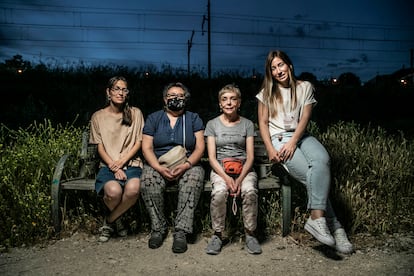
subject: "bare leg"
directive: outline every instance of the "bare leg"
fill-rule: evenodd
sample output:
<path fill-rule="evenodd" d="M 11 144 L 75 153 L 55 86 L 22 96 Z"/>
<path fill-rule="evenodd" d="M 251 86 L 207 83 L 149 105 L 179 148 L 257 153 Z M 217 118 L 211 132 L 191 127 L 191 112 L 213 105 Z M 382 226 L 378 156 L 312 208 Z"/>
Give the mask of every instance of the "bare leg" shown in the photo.
<path fill-rule="evenodd" d="M 122 194 L 122 188 L 118 182 L 116 181 L 109 181 L 105 184 L 104 189 L 104 195 L 103 200 L 105 204 L 111 212 L 121 202 Z"/>
<path fill-rule="evenodd" d="M 325 213 L 323 210 L 319 210 L 313 209 L 311 211 L 311 217 L 313 220 L 317 219 L 321 217 L 324 217 L 325 216 L 324 212 Z"/>
<path fill-rule="evenodd" d="M 107 223 L 112 223 L 136 203 L 139 195 L 140 184 L 140 180 L 137 178 L 132 178 L 125 185 L 123 193 L 121 186 L 121 191 L 120 200 L 118 200 L 118 204 L 115 205 L 115 201 L 110 201 L 111 207 L 106 203 L 111 212 L 107 219 Z"/>

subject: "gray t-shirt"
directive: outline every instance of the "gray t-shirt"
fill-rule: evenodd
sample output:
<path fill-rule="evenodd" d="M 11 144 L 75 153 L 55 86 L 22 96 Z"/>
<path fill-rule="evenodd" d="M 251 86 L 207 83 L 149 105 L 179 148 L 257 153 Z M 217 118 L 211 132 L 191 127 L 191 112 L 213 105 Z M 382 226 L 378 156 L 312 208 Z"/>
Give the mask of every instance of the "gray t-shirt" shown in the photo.
<path fill-rule="evenodd" d="M 225 126 L 221 121 L 219 117 L 216 117 L 208 122 L 205 129 L 204 136 L 208 137 L 213 136 L 215 137 L 216 145 L 217 160 L 220 161 L 224 158 L 230 157 L 245 160 L 246 158 L 246 138 L 249 137 L 254 136 L 254 125 L 250 120 L 240 116 L 240 122 L 233 126 Z"/>

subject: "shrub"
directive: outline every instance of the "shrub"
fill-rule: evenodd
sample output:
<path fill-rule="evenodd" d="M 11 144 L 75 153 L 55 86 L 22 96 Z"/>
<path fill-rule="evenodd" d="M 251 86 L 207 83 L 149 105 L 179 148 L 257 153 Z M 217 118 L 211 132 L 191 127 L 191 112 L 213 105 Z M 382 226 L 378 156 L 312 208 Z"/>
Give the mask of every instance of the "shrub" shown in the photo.
<path fill-rule="evenodd" d="M 47 120 L 42 123 L 34 123 L 25 129 L 11 130 L 1 124 L 0 129 L 1 138 L 0 143 L 0 222 L 0 241 L 2 246 L 15 246 L 34 242 L 40 238 L 48 238 L 51 233 L 50 208 L 51 204 L 50 185 L 55 165 L 60 157 L 65 153 L 77 154 L 80 145 L 81 129 L 70 125 L 53 127 Z"/>

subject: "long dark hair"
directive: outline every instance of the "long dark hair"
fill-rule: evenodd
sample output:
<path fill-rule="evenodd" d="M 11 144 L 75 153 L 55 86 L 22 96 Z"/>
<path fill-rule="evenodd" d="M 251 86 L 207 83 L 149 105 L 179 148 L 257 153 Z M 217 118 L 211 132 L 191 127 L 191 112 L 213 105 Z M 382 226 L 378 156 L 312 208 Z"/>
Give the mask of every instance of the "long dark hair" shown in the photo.
<path fill-rule="evenodd" d="M 130 108 L 128 103 L 129 93 L 128 93 L 125 98 L 125 101 L 123 105 L 122 106 L 122 114 L 123 112 L 122 123 L 124 125 L 131 126 L 132 122 L 132 119 L 131 108 Z M 116 82 L 121 81 L 125 82 L 125 83 L 128 87 L 128 83 L 125 77 L 121 76 L 115 76 L 111 78 L 110 78 L 107 84 L 107 89 L 112 89 Z M 110 104 L 108 99 L 108 105 Z"/>

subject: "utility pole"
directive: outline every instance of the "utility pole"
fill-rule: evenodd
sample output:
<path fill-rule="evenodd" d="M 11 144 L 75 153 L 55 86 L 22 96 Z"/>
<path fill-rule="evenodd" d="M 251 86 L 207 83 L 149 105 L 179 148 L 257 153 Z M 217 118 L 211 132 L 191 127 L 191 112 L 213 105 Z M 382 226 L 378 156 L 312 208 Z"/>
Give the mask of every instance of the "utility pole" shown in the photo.
<path fill-rule="evenodd" d="M 410 50 L 410 67 L 411 71 L 410 69 L 412 75 L 411 76 L 412 80 L 411 81 L 411 85 L 414 85 L 414 70 L 413 66 L 414 60 L 414 50 L 412 47 Z"/>
<path fill-rule="evenodd" d="M 187 52 L 188 63 L 187 72 L 187 77 L 190 78 L 190 53 L 192 45 L 192 43 L 195 31 L 193 29 L 191 36 L 191 37 L 187 42 L 187 47 L 188 45 Z"/>
<path fill-rule="evenodd" d="M 207 32 L 208 34 L 208 79 L 210 82 L 211 78 L 211 29 L 210 31 L 211 24 L 210 5 L 210 0 L 208 0 L 207 9 L 207 18 L 205 15 L 203 16 L 202 29 L 202 35 L 204 35 L 204 24 L 206 20 L 208 23 L 208 28 Z"/>

